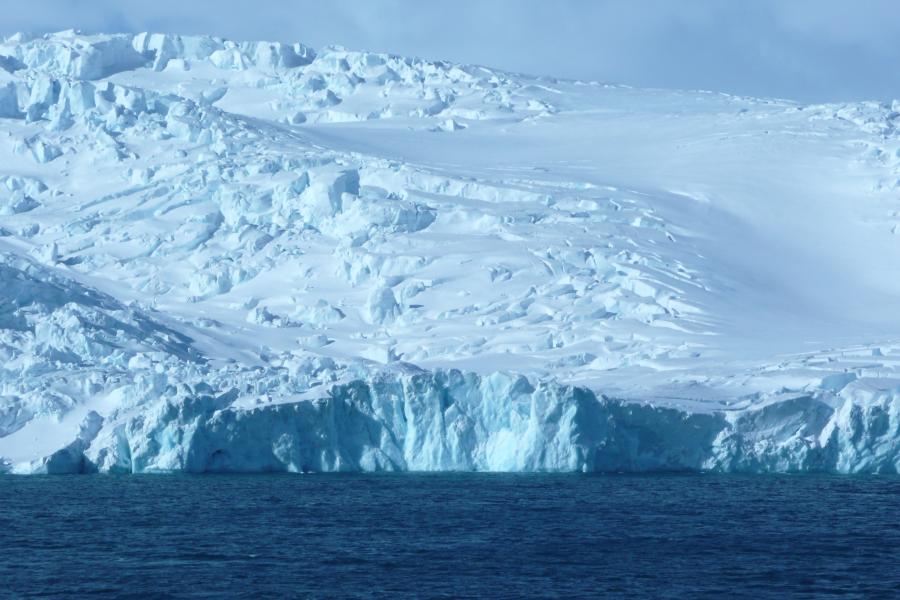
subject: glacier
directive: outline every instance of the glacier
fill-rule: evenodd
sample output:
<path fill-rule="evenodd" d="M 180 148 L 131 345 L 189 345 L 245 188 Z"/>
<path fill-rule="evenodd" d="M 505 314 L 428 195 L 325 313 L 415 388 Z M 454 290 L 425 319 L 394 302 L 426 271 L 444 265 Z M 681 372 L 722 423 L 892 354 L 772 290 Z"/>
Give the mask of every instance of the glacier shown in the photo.
<path fill-rule="evenodd" d="M 676 471 L 897 473 L 900 469 L 900 278 L 900 102 L 808 105 L 699 91 L 651 90 L 508 73 L 484 67 L 328 47 L 152 33 L 88 35 L 66 31 L 45 35 L 13 34 L 0 44 L 0 473 L 53 473 L 421 471 Z"/>

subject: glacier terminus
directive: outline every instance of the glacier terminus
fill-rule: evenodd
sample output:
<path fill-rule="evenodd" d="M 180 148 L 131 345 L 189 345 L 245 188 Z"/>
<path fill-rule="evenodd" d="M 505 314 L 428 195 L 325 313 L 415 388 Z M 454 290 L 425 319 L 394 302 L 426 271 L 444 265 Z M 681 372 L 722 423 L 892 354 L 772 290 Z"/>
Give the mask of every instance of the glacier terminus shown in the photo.
<path fill-rule="evenodd" d="M 326 47 L 151 33 L 94 35 L 65 31 L 46 35 L 13 34 L 0 43 L 0 473 L 57 473 L 415 471 L 667 471 L 897 473 L 900 459 L 900 103 L 867 102 L 811 105 L 698 91 L 671 91 L 520 75 L 482 67 Z"/>

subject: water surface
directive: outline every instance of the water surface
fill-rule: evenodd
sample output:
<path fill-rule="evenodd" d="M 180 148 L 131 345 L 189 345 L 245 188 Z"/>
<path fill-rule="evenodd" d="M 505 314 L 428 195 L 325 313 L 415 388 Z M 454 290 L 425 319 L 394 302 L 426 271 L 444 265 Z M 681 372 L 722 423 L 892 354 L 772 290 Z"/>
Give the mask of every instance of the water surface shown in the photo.
<path fill-rule="evenodd" d="M 406 474 L 402 475 L 112 476 L 0 477 L 0 595 L 75 597 L 309 597 L 313 598 L 464 597 L 638 597 L 669 598 L 900 597 L 900 477 L 655 475 L 649 476 Z"/>

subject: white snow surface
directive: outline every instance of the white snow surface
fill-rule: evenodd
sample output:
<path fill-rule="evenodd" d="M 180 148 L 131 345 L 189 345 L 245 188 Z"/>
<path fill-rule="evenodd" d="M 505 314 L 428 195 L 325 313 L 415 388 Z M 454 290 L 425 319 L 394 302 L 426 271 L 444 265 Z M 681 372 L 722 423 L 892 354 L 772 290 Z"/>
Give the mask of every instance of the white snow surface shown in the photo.
<path fill-rule="evenodd" d="M 84 472 L 413 470 L 580 471 L 664 470 L 898 472 L 900 460 L 900 102 L 806 106 L 706 92 L 665 91 L 516 75 L 486 68 L 332 48 L 156 34 L 91 36 L 64 32 L 39 36 L 16 34 L 0 43 L 0 472 Z"/>

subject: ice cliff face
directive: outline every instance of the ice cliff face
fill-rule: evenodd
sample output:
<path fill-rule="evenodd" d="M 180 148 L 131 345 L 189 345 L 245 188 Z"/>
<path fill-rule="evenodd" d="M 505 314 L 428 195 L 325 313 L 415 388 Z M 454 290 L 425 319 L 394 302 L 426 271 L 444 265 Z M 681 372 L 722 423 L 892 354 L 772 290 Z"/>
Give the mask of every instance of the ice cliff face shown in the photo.
<path fill-rule="evenodd" d="M 899 105 L 866 104 L 810 106 L 701 93 L 651 91 L 515 75 L 487 69 L 334 48 L 155 34 L 90 36 L 66 32 L 43 36 L 15 35 L 0 44 L 0 470 L 19 472 L 156 471 L 513 470 L 615 471 L 658 470 L 896 472 L 900 466 L 900 322 L 896 320 L 900 168 Z"/>
<path fill-rule="evenodd" d="M 610 400 L 583 388 L 546 384 L 534 387 L 524 378 L 497 374 L 485 377 L 454 371 L 385 376 L 336 386 L 322 399 L 247 408 L 234 407 L 238 389 L 215 396 L 202 389 L 187 390 L 151 404 L 140 413 L 109 428 L 100 428 L 100 418 L 91 412 L 77 441 L 29 468 L 38 472 L 227 472 L 434 471 L 553 471 L 620 472 L 706 470 L 730 472 L 799 472 L 803 471 L 893 473 L 900 469 L 898 391 L 855 387 L 840 395 L 810 395 L 732 414 L 697 413 Z"/>

